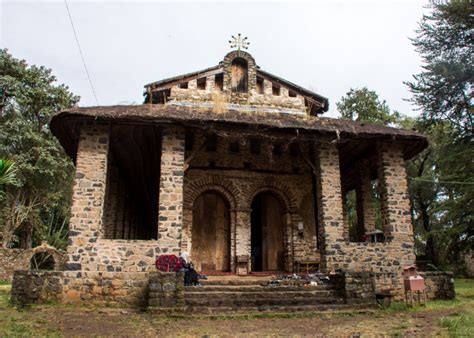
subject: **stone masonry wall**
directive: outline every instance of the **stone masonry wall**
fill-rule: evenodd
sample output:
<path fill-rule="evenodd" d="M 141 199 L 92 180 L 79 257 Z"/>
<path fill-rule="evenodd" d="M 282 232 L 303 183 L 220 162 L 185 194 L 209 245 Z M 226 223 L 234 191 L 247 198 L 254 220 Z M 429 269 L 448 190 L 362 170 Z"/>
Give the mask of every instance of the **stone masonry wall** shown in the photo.
<path fill-rule="evenodd" d="M 107 159 L 109 140 L 109 127 L 100 125 L 88 124 L 81 127 L 77 156 L 76 174 L 73 191 L 73 195 L 69 228 L 68 257 L 68 261 L 66 265 L 66 269 L 73 270 L 89 270 L 96 271 L 96 265 L 93 257 L 98 255 L 93 253 L 96 249 L 96 244 L 100 236 L 102 229 L 102 220 L 106 185 Z"/>
<path fill-rule="evenodd" d="M 233 51 L 226 55 L 223 61 L 223 66 L 220 74 L 223 74 L 223 90 L 221 91 L 215 87 L 215 74 L 209 74 L 206 78 L 206 84 L 205 88 L 198 88 L 196 79 L 189 81 L 187 88 L 182 88 L 178 85 L 172 86 L 170 96 L 172 105 L 177 103 L 175 102 L 200 103 L 206 105 L 212 104 L 216 101 L 223 101 L 218 104 L 237 104 L 248 107 L 239 107 L 243 109 L 253 109 L 257 112 L 261 110 L 272 112 L 279 111 L 304 115 L 306 111 L 305 100 L 301 95 L 290 96 L 288 87 L 283 86 L 279 83 L 273 84 L 269 79 L 263 79 L 263 92 L 259 93 L 256 88 L 257 78 L 257 67 L 255 61 L 251 55 L 243 51 Z M 238 57 L 246 60 L 248 67 L 248 92 L 244 93 L 236 93 L 231 91 L 231 65 L 233 60 Z M 279 95 L 273 95 L 272 85 L 274 85 L 280 88 Z"/>
<path fill-rule="evenodd" d="M 184 129 L 177 127 L 169 127 L 164 130 L 162 134 L 161 176 L 160 181 L 159 208 L 158 241 L 161 247 L 166 248 L 171 252 L 179 254 L 181 245 L 182 234 L 183 210 L 183 188 L 184 166 L 185 147 L 184 140 Z"/>
<path fill-rule="evenodd" d="M 0 280 L 10 281 L 13 277 L 13 271 L 19 269 L 29 269 L 30 265 L 30 261 L 27 259 L 25 259 L 25 250 L 21 249 L 0 248 Z"/>
<path fill-rule="evenodd" d="M 119 272 L 51 271 L 34 272 L 17 270 L 14 274 L 11 299 L 14 304 L 19 305 L 24 305 L 36 303 L 45 303 L 51 301 L 55 301 L 65 303 L 77 304 L 85 302 L 92 304 L 118 304 L 136 307 L 146 307 L 148 302 L 148 273 L 140 272 L 129 273 Z"/>
<path fill-rule="evenodd" d="M 338 168 L 339 158 L 336 145 L 322 145 L 319 149 L 319 163 L 320 171 L 318 188 L 321 198 L 319 202 L 319 212 L 323 243 L 323 261 L 328 272 L 339 268 L 344 271 L 388 273 L 394 273 L 393 294 L 399 297 L 403 297 L 403 285 L 402 268 L 415 262 L 412 230 L 409 216 L 410 208 L 407 193 L 407 184 L 403 158 L 399 148 L 394 144 L 379 144 L 379 182 L 382 186 L 382 199 L 385 235 L 388 240 L 383 243 L 351 243 L 344 240 L 344 235 L 340 173 Z"/>
<path fill-rule="evenodd" d="M 291 156 L 286 148 L 281 155 L 272 154 L 272 143 L 263 141 L 260 146 L 261 150 L 260 154 L 252 154 L 250 150 L 250 143 L 247 139 L 240 142 L 238 153 L 229 152 L 229 144 L 233 139 L 218 138 L 216 151 L 209 151 L 203 150 L 196 155 L 185 175 L 184 191 L 185 209 L 184 216 L 182 250 L 191 253 L 192 249 L 192 211 L 194 200 L 205 191 L 214 191 L 220 193 L 231 207 L 231 222 L 235 227 L 235 245 L 231 242 L 231 255 L 234 263 L 237 256 L 250 256 L 250 221 L 251 205 L 254 197 L 261 191 L 268 191 L 274 194 L 280 201 L 286 213 L 283 217 L 287 225 L 286 240 L 287 253 L 286 254 L 287 270 L 291 271 L 293 260 L 314 260 L 320 257 L 317 248 L 316 230 L 313 195 L 311 184 L 311 172 L 307 163 L 299 156 Z M 194 140 L 194 149 L 187 151 L 186 158 L 206 141 L 203 134 L 196 134 Z M 297 224 L 301 221 L 304 225 L 304 230 L 302 236 L 298 233 Z M 244 168 L 246 163 L 250 164 L 250 168 Z M 275 171 L 269 174 L 268 170 Z M 211 162 L 214 168 L 210 167 Z"/>
<path fill-rule="evenodd" d="M 426 294 L 428 299 L 455 299 L 454 276 L 452 272 L 419 272 L 418 274 L 425 279 Z"/>
<path fill-rule="evenodd" d="M 180 251 L 182 213 L 182 191 L 184 151 L 184 133 L 176 128 L 164 130 L 163 140 L 162 171 L 160 193 L 160 219 L 157 225 L 159 232 L 159 240 L 125 240 L 107 239 L 111 234 L 106 231 L 111 226 L 105 227 L 106 232 L 103 233 L 102 220 L 102 210 L 105 198 L 108 145 L 108 126 L 86 125 L 82 127 L 77 158 L 76 178 L 75 182 L 69 234 L 68 259 L 65 270 L 87 272 L 119 272 L 128 273 L 147 272 L 153 267 L 157 256 L 163 253 Z"/>
<path fill-rule="evenodd" d="M 22 249 L 0 248 L 0 280 L 4 280 L 11 281 L 15 270 L 29 270 L 31 265 L 31 260 L 36 253 L 46 253 L 50 255 L 54 262 L 54 269 L 57 270 L 63 269 L 65 261 L 65 257 L 64 253 L 49 245 L 45 241 L 42 244 L 34 248 L 28 249 Z"/>
<path fill-rule="evenodd" d="M 157 271 L 149 274 L 149 296 L 148 301 L 149 309 L 161 309 L 161 310 L 184 306 L 184 273 L 180 272 L 176 273 L 172 272 L 163 272 Z"/>

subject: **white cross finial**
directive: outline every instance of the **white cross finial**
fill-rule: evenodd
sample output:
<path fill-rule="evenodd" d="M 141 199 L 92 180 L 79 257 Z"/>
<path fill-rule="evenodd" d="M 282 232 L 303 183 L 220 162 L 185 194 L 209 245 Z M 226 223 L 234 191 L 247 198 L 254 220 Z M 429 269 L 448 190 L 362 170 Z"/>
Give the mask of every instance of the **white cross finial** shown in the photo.
<path fill-rule="evenodd" d="M 237 36 L 232 35 L 232 40 L 229 40 L 230 47 L 234 49 L 235 48 L 237 48 L 237 50 L 246 49 L 248 49 L 248 47 L 250 44 L 251 43 L 246 40 L 249 38 L 245 37 L 242 37 L 240 33 L 239 32 Z"/>

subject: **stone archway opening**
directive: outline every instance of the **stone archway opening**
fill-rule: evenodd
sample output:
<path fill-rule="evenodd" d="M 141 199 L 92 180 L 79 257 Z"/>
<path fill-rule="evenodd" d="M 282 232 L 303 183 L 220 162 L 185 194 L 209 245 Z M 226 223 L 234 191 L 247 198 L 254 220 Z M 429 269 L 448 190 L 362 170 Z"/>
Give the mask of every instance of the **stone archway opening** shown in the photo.
<path fill-rule="evenodd" d="M 284 271 L 285 267 L 285 231 L 286 217 L 285 208 L 276 195 L 269 191 L 264 191 L 257 194 L 254 198 L 251 205 L 251 260 L 252 271 Z"/>
<path fill-rule="evenodd" d="M 37 252 L 31 257 L 30 262 L 30 269 L 33 270 L 55 270 L 56 262 L 52 254 L 47 252 Z"/>
<path fill-rule="evenodd" d="M 231 225 L 230 208 L 229 204 L 223 196 L 218 191 L 206 191 L 197 197 L 194 203 L 193 210 L 192 233 L 192 245 L 191 256 L 195 266 L 198 271 L 207 272 L 229 272 L 231 267 Z"/>

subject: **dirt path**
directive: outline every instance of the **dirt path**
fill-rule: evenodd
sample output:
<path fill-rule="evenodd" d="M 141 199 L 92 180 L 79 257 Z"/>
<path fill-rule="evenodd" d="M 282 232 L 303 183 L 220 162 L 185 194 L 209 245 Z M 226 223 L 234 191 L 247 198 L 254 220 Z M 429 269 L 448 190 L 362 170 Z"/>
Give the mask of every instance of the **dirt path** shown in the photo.
<path fill-rule="evenodd" d="M 298 314 L 296 318 L 258 318 L 208 319 L 204 318 L 180 319 L 167 318 L 137 311 L 107 308 L 65 308 L 49 306 L 16 313 L 12 313 L 13 309 L 0 309 L 0 328 L 4 325 L 10 325 L 8 318 L 13 319 L 16 325 L 21 325 L 22 320 L 27 320 L 31 332 L 25 327 L 25 331 L 15 330 L 6 331 L 8 336 L 17 333 L 49 334 L 71 336 L 108 336 L 112 335 L 133 336 L 143 336 L 150 335 L 163 337 L 190 336 L 265 336 L 269 335 L 286 336 L 363 336 L 386 335 L 416 335 L 431 336 L 448 334 L 439 325 L 439 318 L 461 311 L 459 308 L 439 311 L 407 312 L 397 312 L 375 311 L 370 313 L 354 314 L 348 313 L 340 314 Z"/>

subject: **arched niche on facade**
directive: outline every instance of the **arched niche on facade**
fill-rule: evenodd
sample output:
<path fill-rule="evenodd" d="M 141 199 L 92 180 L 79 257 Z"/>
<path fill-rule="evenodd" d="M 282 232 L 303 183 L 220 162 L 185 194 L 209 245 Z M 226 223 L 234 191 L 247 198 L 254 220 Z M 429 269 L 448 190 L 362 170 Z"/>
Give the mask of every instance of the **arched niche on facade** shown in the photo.
<path fill-rule="evenodd" d="M 244 59 L 239 57 L 234 59 L 231 64 L 231 88 L 232 92 L 242 93 L 246 93 L 248 90 L 248 62 Z"/>
<path fill-rule="evenodd" d="M 225 56 L 223 61 L 224 75 L 224 90 L 230 93 L 247 94 L 255 90 L 256 86 L 256 64 L 254 58 L 249 53 L 239 50 L 237 51 L 232 51 Z"/>

